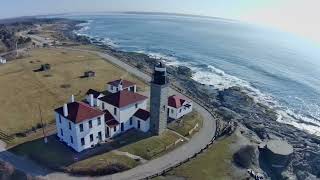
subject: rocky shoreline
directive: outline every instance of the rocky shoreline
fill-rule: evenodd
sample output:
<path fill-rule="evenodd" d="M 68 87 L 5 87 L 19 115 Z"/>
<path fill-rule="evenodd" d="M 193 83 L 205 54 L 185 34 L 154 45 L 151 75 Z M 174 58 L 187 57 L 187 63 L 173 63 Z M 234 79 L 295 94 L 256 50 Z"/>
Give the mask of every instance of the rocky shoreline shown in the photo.
<path fill-rule="evenodd" d="M 177 67 L 173 66 L 168 66 L 168 72 L 171 83 L 176 85 L 188 94 L 201 100 L 209 107 L 213 109 L 217 113 L 226 121 L 234 121 L 243 125 L 244 134 L 250 134 L 247 136 L 254 146 L 271 139 L 281 139 L 290 143 L 294 147 L 294 152 L 289 165 L 285 171 L 276 175 L 277 178 L 286 179 L 286 178 L 295 179 L 315 179 L 320 178 L 320 137 L 307 133 L 292 126 L 277 122 L 277 114 L 275 109 L 264 105 L 254 101 L 254 98 L 247 94 L 245 90 L 238 87 L 233 87 L 223 90 L 217 90 L 210 86 L 204 85 L 197 82 L 192 79 L 192 71 L 187 67 L 181 66 Z M 146 72 L 151 72 L 154 65 L 159 59 L 152 58 L 145 54 L 140 53 L 119 51 L 107 45 L 100 43 L 96 40 L 88 37 L 75 35 L 73 31 L 79 28 L 78 23 L 73 24 L 62 32 L 70 39 L 85 44 L 92 44 L 98 47 L 105 52 L 122 60 Z M 268 176 L 274 177 L 274 174 L 268 174 Z M 259 169 L 260 167 L 255 167 Z"/>

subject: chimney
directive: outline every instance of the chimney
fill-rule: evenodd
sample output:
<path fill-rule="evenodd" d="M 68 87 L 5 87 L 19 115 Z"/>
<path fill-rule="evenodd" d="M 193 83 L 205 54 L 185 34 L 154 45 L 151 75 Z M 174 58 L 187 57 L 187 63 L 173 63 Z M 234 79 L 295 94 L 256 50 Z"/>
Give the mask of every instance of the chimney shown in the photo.
<path fill-rule="evenodd" d="M 67 117 L 68 115 L 68 108 L 67 104 L 64 104 L 63 109 L 64 116 Z"/>
<path fill-rule="evenodd" d="M 71 95 L 70 101 L 71 103 L 75 102 L 75 100 L 74 95 Z"/>
<path fill-rule="evenodd" d="M 121 91 L 123 90 L 123 83 L 121 78 L 120 81 L 120 82 L 118 86 L 120 92 Z"/>
<path fill-rule="evenodd" d="M 90 94 L 89 97 L 90 102 L 90 106 L 92 106 L 93 108 L 94 104 L 94 99 L 93 94 Z"/>

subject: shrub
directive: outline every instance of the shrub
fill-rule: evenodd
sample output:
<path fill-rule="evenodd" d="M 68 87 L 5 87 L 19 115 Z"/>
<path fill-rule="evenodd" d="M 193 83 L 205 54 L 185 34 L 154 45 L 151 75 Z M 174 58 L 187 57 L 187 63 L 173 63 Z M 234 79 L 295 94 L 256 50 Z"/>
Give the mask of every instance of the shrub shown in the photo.
<path fill-rule="evenodd" d="M 255 147 L 251 145 L 248 145 L 243 147 L 239 150 L 233 155 L 233 161 L 239 166 L 244 168 L 248 168 L 252 165 L 255 164 L 257 157 L 255 150 Z"/>

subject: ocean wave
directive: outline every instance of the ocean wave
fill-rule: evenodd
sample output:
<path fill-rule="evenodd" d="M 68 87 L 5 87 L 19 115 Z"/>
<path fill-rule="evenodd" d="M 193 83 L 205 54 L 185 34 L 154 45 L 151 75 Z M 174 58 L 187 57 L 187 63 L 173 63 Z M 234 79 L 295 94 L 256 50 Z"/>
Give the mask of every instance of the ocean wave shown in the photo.
<path fill-rule="evenodd" d="M 163 60 L 169 63 L 172 62 L 178 61 L 177 60 L 177 58 L 173 56 L 166 55 L 161 53 L 150 52 L 146 54 L 151 58 L 157 59 L 159 60 Z"/>
<path fill-rule="evenodd" d="M 287 107 L 283 106 L 278 102 L 270 95 L 263 93 L 259 90 L 255 88 L 248 82 L 234 76 L 230 75 L 226 73 L 222 70 L 210 65 L 208 66 L 204 66 L 190 67 L 194 72 L 193 79 L 198 82 L 203 84 L 212 86 L 215 89 L 222 90 L 227 89 L 234 86 L 240 87 L 244 91 L 251 97 L 252 97 L 254 101 L 262 104 L 274 109 L 278 116 L 277 122 L 286 124 L 291 125 L 299 129 L 310 133 L 315 135 L 320 136 L 320 122 L 317 118 L 320 112 L 316 112 L 314 116 L 307 117 L 307 116 L 300 114 L 302 113 L 297 113 Z M 310 107 L 306 104 L 303 104 L 303 108 Z"/>

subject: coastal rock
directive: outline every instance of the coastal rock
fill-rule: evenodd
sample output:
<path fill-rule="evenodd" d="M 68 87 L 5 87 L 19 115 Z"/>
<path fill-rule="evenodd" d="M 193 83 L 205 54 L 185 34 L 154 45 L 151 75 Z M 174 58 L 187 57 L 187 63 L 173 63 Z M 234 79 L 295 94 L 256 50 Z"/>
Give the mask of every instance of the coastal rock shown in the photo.
<path fill-rule="evenodd" d="M 320 159 L 320 138 L 313 135 L 309 134 L 290 125 L 284 124 L 277 122 L 277 112 L 273 109 L 256 101 L 245 91 L 239 87 L 233 87 L 219 91 L 209 86 L 197 82 L 193 80 L 189 70 L 185 67 L 180 68 L 169 66 L 168 71 L 170 82 L 180 87 L 183 92 L 198 99 L 204 104 L 220 114 L 221 118 L 226 120 L 235 119 L 241 124 L 257 135 L 251 137 L 257 137 L 264 141 L 271 139 L 282 139 L 287 141 L 293 146 L 294 150 L 292 158 L 292 162 L 288 170 L 299 177 L 307 177 L 306 174 L 310 177 L 315 177 L 320 178 Z M 150 56 L 140 53 L 133 53 L 116 50 L 108 46 L 104 46 L 103 50 L 124 61 L 136 67 L 139 64 L 146 71 L 150 73 L 157 60 L 149 57 Z"/>

